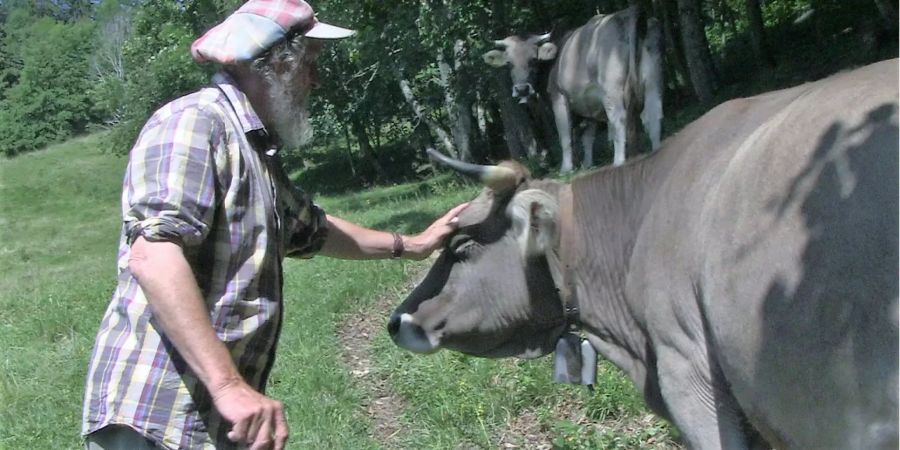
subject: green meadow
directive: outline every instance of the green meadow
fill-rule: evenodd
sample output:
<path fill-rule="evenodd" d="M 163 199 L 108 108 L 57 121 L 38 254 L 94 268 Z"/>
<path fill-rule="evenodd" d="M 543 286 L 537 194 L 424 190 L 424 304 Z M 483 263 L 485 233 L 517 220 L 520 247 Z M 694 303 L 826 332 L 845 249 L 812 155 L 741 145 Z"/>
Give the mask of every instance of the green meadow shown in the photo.
<path fill-rule="evenodd" d="M 524 442 L 516 427 L 526 415 L 533 423 L 527 432 L 540 434 L 556 448 L 651 448 L 672 445 L 670 427 L 648 416 L 632 386 L 612 366 L 600 365 L 600 384 L 593 395 L 581 387 L 552 385 L 549 357 L 532 361 L 482 360 L 447 352 L 429 356 L 412 355 L 393 346 L 383 326 L 371 336 L 372 370 L 403 401 L 394 420 L 402 431 L 387 441 L 378 436 L 366 407 L 366 388 L 343 360 L 338 332 L 347 317 L 379 313 L 375 319 L 386 324 L 386 313 L 369 311 L 378 299 L 400 302 L 412 278 L 426 268 L 428 262 L 384 261 L 344 261 L 322 258 L 286 262 L 286 321 L 268 393 L 286 403 L 292 435 L 289 449 L 348 448 L 499 448 L 501 442 Z M 126 159 L 106 151 L 108 135 L 100 133 L 0 162 L 0 374 L 0 449 L 78 449 L 83 383 L 94 334 L 114 288 L 116 251 L 118 243 L 120 186 Z M 451 207 L 475 196 L 479 188 L 447 173 L 425 182 L 382 187 L 317 199 L 330 212 L 368 226 L 414 233 Z"/>

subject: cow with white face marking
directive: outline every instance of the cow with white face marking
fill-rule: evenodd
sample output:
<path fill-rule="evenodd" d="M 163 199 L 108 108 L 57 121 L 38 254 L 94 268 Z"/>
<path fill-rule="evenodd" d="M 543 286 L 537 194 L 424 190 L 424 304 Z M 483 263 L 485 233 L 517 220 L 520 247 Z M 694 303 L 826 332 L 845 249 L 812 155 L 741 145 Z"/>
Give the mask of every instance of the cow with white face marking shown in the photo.
<path fill-rule="evenodd" d="M 396 345 L 423 354 L 446 348 L 482 357 L 537 357 L 548 354 L 570 324 L 581 327 L 594 349 L 629 375 L 653 410 L 673 421 L 691 449 L 780 448 L 896 449 L 898 445 L 898 99 L 898 61 L 893 59 L 802 86 L 722 104 L 666 141 L 659 151 L 576 178 L 571 184 L 531 179 L 522 165 L 477 166 L 437 157 L 458 170 L 483 179 L 488 186 L 460 216 L 459 228 L 424 279 L 392 315 L 388 328 Z"/>
<path fill-rule="evenodd" d="M 621 165 L 625 160 L 627 147 L 631 153 L 638 146 L 638 114 L 654 150 L 660 146 L 662 111 L 662 64 L 661 33 L 658 21 L 645 18 L 640 8 L 636 6 L 612 14 L 595 16 L 584 25 L 566 34 L 560 42 L 551 42 L 551 34 L 511 36 L 494 42 L 501 50 L 491 50 L 483 55 L 485 62 L 494 67 L 509 66 L 513 85 L 512 96 L 524 103 L 535 94 L 536 64 L 540 61 L 554 61 L 550 72 L 547 89 L 555 119 L 562 152 L 561 171 L 567 172 L 573 169 L 572 147 L 573 119 L 584 119 L 585 126 L 582 133 L 583 167 L 593 166 L 593 146 L 598 122 L 608 121 L 609 139 L 614 145 L 614 165 Z"/>

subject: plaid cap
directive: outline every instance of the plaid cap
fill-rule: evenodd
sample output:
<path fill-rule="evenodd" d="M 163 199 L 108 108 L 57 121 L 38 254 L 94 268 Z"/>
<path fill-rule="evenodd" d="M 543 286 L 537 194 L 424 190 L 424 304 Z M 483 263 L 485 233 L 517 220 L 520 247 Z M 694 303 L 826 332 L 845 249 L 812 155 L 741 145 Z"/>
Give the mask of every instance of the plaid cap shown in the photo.
<path fill-rule="evenodd" d="M 193 58 L 199 62 L 212 62 L 227 64 L 249 60 L 259 55 L 291 33 L 299 33 L 307 37 L 317 39 L 339 39 L 351 36 L 355 31 L 323 23 L 318 21 L 312 8 L 307 2 L 299 0 L 249 0 L 220 24 L 209 30 L 192 44 L 191 51 Z"/>

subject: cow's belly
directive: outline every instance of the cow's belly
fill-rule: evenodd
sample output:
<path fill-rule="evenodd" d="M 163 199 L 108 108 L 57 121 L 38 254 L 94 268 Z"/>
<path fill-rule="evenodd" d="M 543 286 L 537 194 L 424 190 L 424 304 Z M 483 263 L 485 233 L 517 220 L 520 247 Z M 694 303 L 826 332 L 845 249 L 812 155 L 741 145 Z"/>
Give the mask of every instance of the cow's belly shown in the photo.
<path fill-rule="evenodd" d="M 897 420 L 898 313 L 897 306 L 897 126 L 878 129 L 868 127 L 863 115 L 872 112 L 864 108 L 852 121 L 823 123 L 824 119 L 797 111 L 801 106 L 794 105 L 743 143 L 704 207 L 700 230 L 703 259 L 701 273 L 702 301 L 715 354 L 736 399 L 749 418 L 772 443 L 782 448 L 860 448 L 897 447 Z"/>
<path fill-rule="evenodd" d="M 577 82 L 571 81 L 561 84 L 558 88 L 560 92 L 567 100 L 570 112 L 576 117 L 590 119 L 601 122 L 607 121 L 606 104 L 608 100 L 606 90 L 596 82 L 588 82 L 588 80 L 581 80 Z"/>

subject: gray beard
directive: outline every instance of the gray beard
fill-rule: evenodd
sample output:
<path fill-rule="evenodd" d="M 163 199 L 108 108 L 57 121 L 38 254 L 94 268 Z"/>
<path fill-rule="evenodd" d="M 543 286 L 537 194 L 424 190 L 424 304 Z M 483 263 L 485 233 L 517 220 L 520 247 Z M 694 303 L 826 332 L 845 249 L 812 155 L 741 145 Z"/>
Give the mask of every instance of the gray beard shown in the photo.
<path fill-rule="evenodd" d="M 314 133 L 309 121 L 307 94 L 296 89 L 288 89 L 291 80 L 276 78 L 270 82 L 268 91 L 269 97 L 270 116 L 273 121 L 273 131 L 280 139 L 286 149 L 296 149 L 304 146 L 312 140 Z"/>

